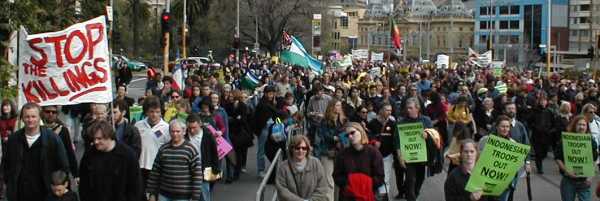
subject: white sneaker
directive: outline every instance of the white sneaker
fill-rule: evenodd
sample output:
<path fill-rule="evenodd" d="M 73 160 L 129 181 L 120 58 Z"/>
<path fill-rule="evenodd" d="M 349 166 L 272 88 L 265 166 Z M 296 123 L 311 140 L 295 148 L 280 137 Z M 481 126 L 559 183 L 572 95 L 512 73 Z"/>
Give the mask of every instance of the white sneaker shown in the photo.
<path fill-rule="evenodd" d="M 242 168 L 241 171 L 243 173 L 247 173 L 247 169 L 246 168 Z"/>
<path fill-rule="evenodd" d="M 265 173 L 264 171 L 260 171 L 258 174 L 258 178 L 262 179 L 263 178 L 264 178 L 266 174 Z"/>

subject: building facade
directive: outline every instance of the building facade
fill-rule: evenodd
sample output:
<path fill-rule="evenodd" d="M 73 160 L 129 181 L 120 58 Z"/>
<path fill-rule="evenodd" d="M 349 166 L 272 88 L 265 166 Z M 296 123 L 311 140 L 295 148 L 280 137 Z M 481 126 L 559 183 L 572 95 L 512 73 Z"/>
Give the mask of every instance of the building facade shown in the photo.
<path fill-rule="evenodd" d="M 548 6 L 552 7 L 552 23 L 551 27 L 552 45 L 558 49 L 564 51 L 569 49 L 568 38 L 568 32 L 569 26 L 567 20 L 568 3 L 567 0 L 552 0 L 551 5 L 547 5 L 547 0 L 493 0 L 489 1 L 477 1 L 475 8 L 475 20 L 474 47 L 480 51 L 484 51 L 491 47 L 494 51 L 493 60 L 505 60 L 509 65 L 527 66 L 541 59 L 539 54 L 547 50 L 539 48 L 541 44 L 547 44 L 548 39 L 547 34 L 549 22 L 548 14 Z M 493 45 L 489 48 L 488 39 Z"/>
<path fill-rule="evenodd" d="M 569 30 L 568 49 L 570 53 L 582 55 L 587 54 L 589 48 L 597 46 L 598 35 L 600 35 L 600 0 L 570 0 L 568 10 Z"/>

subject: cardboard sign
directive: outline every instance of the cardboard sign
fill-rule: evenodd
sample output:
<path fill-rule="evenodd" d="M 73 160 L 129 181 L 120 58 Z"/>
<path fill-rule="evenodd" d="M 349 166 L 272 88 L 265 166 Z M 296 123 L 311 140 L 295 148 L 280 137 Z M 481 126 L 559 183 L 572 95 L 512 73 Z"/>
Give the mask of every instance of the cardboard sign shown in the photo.
<path fill-rule="evenodd" d="M 42 106 L 51 105 L 66 105 L 82 103 L 107 103 L 112 101 L 111 72 L 106 30 L 105 17 L 101 16 L 85 22 L 73 25 L 62 31 L 30 35 L 22 28 L 20 33 L 18 67 L 19 65 L 19 78 L 18 82 L 19 94 L 19 107 L 28 102 L 35 102 Z"/>
<path fill-rule="evenodd" d="M 403 158 L 407 163 L 426 162 L 427 160 L 427 149 L 425 140 L 423 137 L 424 130 L 423 125 L 421 122 L 418 123 L 398 124 L 397 127 L 400 145 L 400 150 Z"/>
<path fill-rule="evenodd" d="M 567 171 L 571 172 L 577 176 L 586 177 L 591 177 L 595 176 L 595 171 L 594 162 L 592 148 L 592 136 L 588 134 L 571 133 L 563 132 L 561 136 L 562 140 L 563 154 L 564 159 L 563 160 Z"/>
<path fill-rule="evenodd" d="M 489 135 L 485 144 L 485 146 L 472 172 L 465 189 L 470 192 L 482 191 L 483 195 L 499 196 L 502 192 L 506 190 L 520 168 L 524 165 L 525 159 L 529 152 L 530 146 L 522 144 L 493 135 Z"/>

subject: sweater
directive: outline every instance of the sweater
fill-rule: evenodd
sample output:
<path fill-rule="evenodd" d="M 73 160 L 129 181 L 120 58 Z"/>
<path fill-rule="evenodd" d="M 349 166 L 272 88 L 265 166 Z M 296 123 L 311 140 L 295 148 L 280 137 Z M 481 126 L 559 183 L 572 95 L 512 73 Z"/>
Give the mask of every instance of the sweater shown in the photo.
<path fill-rule="evenodd" d="M 200 156 L 196 148 L 188 142 L 185 142 L 177 147 L 169 143 L 162 146 L 159 150 L 148 179 L 146 191 L 152 194 L 160 194 L 172 199 L 199 200 L 201 195 L 201 187 L 203 176 Z"/>
<path fill-rule="evenodd" d="M 384 179 L 383 160 L 381 155 L 377 149 L 370 145 L 364 145 L 362 150 L 356 150 L 352 147 L 345 148 L 341 153 L 337 155 L 334 165 L 334 170 L 332 175 L 335 183 L 340 189 L 346 188 L 348 184 L 348 176 L 352 173 L 362 173 L 371 177 L 373 182 L 373 190 L 382 185 L 383 185 Z M 349 200 L 349 198 L 342 196 L 339 200 Z M 344 193 L 340 190 L 340 195 Z"/>
<path fill-rule="evenodd" d="M 328 184 L 324 169 L 320 162 L 317 158 L 309 156 L 305 167 L 302 171 L 299 171 L 295 168 L 293 163 L 288 160 L 284 161 L 278 165 L 275 188 L 276 187 L 279 200 L 284 201 L 302 201 L 306 200 L 317 201 L 327 201 L 327 195 L 334 189 L 330 189 Z"/>
<path fill-rule="evenodd" d="M 469 179 L 470 174 L 464 172 L 461 167 L 457 167 L 452 170 L 449 174 L 444 184 L 444 192 L 446 201 L 463 201 L 470 200 L 470 194 L 472 194 L 464 189 Z"/>

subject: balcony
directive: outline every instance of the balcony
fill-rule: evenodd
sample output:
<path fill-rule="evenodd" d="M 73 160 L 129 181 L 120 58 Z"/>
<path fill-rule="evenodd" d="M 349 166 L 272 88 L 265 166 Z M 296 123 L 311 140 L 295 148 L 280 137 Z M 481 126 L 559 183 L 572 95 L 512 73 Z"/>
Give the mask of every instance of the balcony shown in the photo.
<path fill-rule="evenodd" d="M 572 24 L 570 25 L 570 29 L 589 29 L 590 27 L 590 23 L 580 23 L 578 24 Z"/>
<path fill-rule="evenodd" d="M 575 11 L 570 13 L 569 17 L 590 17 L 591 15 L 591 11 Z"/>
<path fill-rule="evenodd" d="M 582 5 L 591 4 L 592 0 L 571 0 L 569 3 L 569 5 Z"/>

